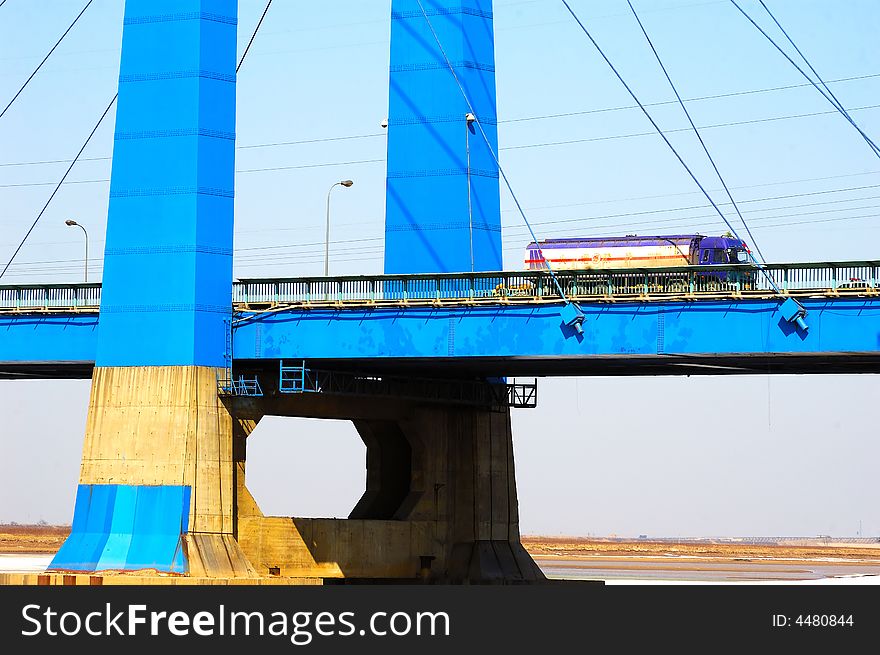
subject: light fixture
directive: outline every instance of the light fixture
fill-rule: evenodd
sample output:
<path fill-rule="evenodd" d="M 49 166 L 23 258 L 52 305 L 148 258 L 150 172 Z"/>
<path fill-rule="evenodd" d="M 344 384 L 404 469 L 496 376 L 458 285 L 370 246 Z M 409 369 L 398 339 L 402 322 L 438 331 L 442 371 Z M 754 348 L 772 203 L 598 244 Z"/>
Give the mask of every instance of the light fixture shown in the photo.
<path fill-rule="evenodd" d="M 330 231 L 330 201 L 333 189 L 339 186 L 349 188 L 353 186 L 355 183 L 351 180 L 345 180 L 334 183 L 330 188 L 327 195 L 327 206 L 326 223 L 325 242 L 324 265 L 324 276 L 329 277 L 329 253 Z"/>
<path fill-rule="evenodd" d="M 83 231 L 85 238 L 85 248 L 84 271 L 84 283 L 88 283 L 89 248 L 88 232 L 86 228 L 74 220 L 69 219 L 65 221 L 65 225 L 71 227 L 78 227 Z"/>

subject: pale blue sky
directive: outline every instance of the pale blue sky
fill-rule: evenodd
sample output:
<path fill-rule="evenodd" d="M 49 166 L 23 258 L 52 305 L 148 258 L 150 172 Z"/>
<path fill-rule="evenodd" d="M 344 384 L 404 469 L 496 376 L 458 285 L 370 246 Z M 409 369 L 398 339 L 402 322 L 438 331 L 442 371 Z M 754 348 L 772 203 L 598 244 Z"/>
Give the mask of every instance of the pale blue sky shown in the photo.
<path fill-rule="evenodd" d="M 871 409 L 880 387 L 875 377 L 793 378 L 569 379 L 542 382 L 541 408 L 514 416 L 523 526 L 526 531 L 587 534 L 854 534 L 861 518 L 865 533 L 880 533 L 873 486 L 877 457 Z M 387 113 L 390 0 L 327 0 L 317 3 L 276 0 L 239 78 L 236 276 L 321 274 L 325 190 L 338 179 L 353 178 L 356 185 L 334 195 L 333 273 L 380 273 L 384 204 L 385 142 L 380 123 Z M 799 75 L 725 0 L 640 0 L 634 3 L 685 99 L 740 94 L 688 103 L 698 126 L 781 119 L 705 129 L 704 135 L 769 261 L 878 258 L 880 162 L 846 123 Z M 495 3 L 501 158 L 539 237 L 725 230 L 656 135 L 607 139 L 651 131 L 641 113 L 627 108 L 632 102 L 557 0 L 499 0 Z M 123 0 L 97 0 L 0 124 L 0 262 L 9 255 L 66 167 L 64 163 L 32 163 L 70 159 L 116 90 Z M 85 382 L 0 383 L 5 458 L 0 465 L 0 520 L 70 520 L 88 392 Z M 251 449 L 251 481 L 269 511 L 343 515 L 363 484 L 363 450 L 349 425 L 274 422 L 261 427 Z M 870 0 L 765 0 L 827 80 L 840 80 L 832 88 L 869 134 L 880 136 L 879 4 Z M 62 225 L 65 218 L 80 220 L 92 234 L 92 277 L 99 280 L 113 129 L 108 119 L 3 282 L 76 281 L 81 274 L 81 233 Z M 0 105 L 4 105 L 83 5 L 85 0 L 9 0 L 0 10 Z M 644 102 L 674 99 L 624 0 L 573 0 L 572 5 Z M 320 474 L 306 462 L 343 451 L 342 483 L 319 502 L 306 492 Z M 505 265 L 519 269 L 527 232 L 503 193 Z M 669 135 L 710 189 L 718 189 L 691 133 Z M 246 42 L 264 5 L 263 0 L 240 1 L 240 42 Z M 665 130 L 687 126 L 679 108 L 668 104 L 651 110 Z M 295 482 L 272 473 L 270 451 L 298 467 Z M 744 0 L 743 7 L 768 24 L 757 1 Z M 290 145 L 264 145 L 350 136 L 359 138 Z"/>

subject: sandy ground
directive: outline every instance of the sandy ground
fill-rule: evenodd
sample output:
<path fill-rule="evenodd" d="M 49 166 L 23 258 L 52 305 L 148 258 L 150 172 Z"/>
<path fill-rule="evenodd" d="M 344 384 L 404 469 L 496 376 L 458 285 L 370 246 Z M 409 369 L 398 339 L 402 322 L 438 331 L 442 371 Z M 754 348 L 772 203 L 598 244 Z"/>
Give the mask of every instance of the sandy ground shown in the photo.
<path fill-rule="evenodd" d="M 643 540 L 529 536 L 523 538 L 523 544 L 549 577 L 580 579 L 602 579 L 614 584 L 638 582 L 711 582 L 716 581 L 777 583 L 805 581 L 820 582 L 843 581 L 880 584 L 880 543 L 837 543 L 827 540 L 790 540 L 780 543 L 745 543 L 728 540 Z M 0 525 L 0 571 L 43 571 L 69 532 L 69 526 L 22 526 Z"/>
<path fill-rule="evenodd" d="M 522 540 L 524 546 L 535 558 L 552 558 L 575 559 L 605 557 L 609 558 L 630 557 L 689 557 L 722 560 L 776 559 L 793 560 L 817 560 L 838 559 L 856 561 L 870 561 L 880 565 L 880 544 L 852 544 L 804 540 L 800 543 L 733 543 L 729 541 L 695 540 L 638 540 L 594 539 L 566 537 L 525 536 Z"/>
<path fill-rule="evenodd" d="M 556 558 L 570 560 L 604 558 L 610 559 L 631 558 L 637 559 L 678 557 L 720 560 L 782 559 L 789 560 L 833 560 L 869 561 L 880 565 L 880 544 L 827 543 L 805 540 L 798 544 L 784 543 L 773 544 L 733 543 L 729 541 L 695 540 L 637 540 L 567 537 L 525 536 L 522 540 L 524 546 L 534 557 L 542 559 Z M 0 553 L 55 554 L 69 533 L 69 526 L 42 526 L 0 525 Z"/>
<path fill-rule="evenodd" d="M 0 554 L 16 554 L 20 553 L 37 554 L 54 554 L 61 546 L 70 531 L 69 526 L 38 526 L 0 525 Z"/>

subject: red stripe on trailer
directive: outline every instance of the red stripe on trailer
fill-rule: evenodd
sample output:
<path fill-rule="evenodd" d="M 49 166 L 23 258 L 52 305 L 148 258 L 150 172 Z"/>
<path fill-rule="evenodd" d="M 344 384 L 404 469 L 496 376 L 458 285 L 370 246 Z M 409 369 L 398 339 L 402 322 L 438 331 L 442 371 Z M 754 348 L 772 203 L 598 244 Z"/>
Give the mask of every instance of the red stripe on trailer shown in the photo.
<path fill-rule="evenodd" d="M 667 256 L 660 256 L 654 257 L 650 256 L 630 257 L 612 257 L 595 259 L 591 258 L 570 258 L 540 259 L 526 259 L 524 263 L 543 263 L 547 262 L 556 263 L 579 262 L 596 262 L 621 261 L 646 260 L 673 259 L 683 260 L 687 261 L 687 258 L 681 255 L 671 255 Z"/>

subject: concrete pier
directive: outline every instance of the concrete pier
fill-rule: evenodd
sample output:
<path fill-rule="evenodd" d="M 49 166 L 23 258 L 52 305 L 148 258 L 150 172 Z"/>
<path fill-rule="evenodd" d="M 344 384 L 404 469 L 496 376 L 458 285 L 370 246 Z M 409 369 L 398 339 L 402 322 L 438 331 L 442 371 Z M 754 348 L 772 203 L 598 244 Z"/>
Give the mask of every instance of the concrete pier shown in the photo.
<path fill-rule="evenodd" d="M 246 419 L 238 419 L 236 443 L 237 537 L 244 553 L 260 575 L 367 580 L 418 580 L 455 583 L 510 583 L 537 582 L 545 578 L 520 543 L 515 475 L 509 412 L 450 406 L 409 405 L 393 400 L 331 401 L 327 398 L 293 397 L 288 401 L 235 400 L 235 405 Z M 265 517 L 245 485 L 246 438 L 258 422 L 262 411 L 283 415 L 352 419 L 367 448 L 367 488 L 347 519 L 313 519 Z"/>
<path fill-rule="evenodd" d="M 126 0 L 97 350 L 81 472 L 71 534 L 51 564 L 51 570 L 80 573 L 155 571 L 170 575 L 202 575 L 232 578 L 254 576 L 233 538 L 231 418 L 218 399 L 217 380 L 229 361 L 234 193 L 237 0 L 181 0 L 174 3 Z"/>

